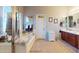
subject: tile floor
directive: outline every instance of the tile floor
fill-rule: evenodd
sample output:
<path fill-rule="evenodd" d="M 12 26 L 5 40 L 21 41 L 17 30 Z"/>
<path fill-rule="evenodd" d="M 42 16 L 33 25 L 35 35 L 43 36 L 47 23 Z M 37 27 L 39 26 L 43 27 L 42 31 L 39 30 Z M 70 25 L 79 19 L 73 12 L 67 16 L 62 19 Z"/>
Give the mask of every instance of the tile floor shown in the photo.
<path fill-rule="evenodd" d="M 60 40 L 55 41 L 53 42 L 49 42 L 41 39 L 37 39 L 39 40 L 36 40 L 30 52 L 33 53 L 47 53 L 45 52 L 50 53 L 74 53 L 78 50 L 76 49 L 69 44 L 64 41 Z"/>
<path fill-rule="evenodd" d="M 11 43 L 6 42 L 2 43 L 0 41 L 0 53 L 11 53 Z M 14 52 L 19 53 L 25 53 L 26 52 L 25 45 L 23 44 L 15 44 L 16 46 L 15 47 L 16 51 Z"/>
<path fill-rule="evenodd" d="M 77 52 L 77 49 L 76 49 L 69 44 L 64 41 L 60 40 L 58 40 L 54 42 L 49 42 L 45 40 L 39 39 L 38 40 L 37 39 L 33 45 L 33 47 L 32 47 L 30 52 L 33 53 L 73 53 Z M 0 53 L 11 53 L 11 43 L 6 43 L 8 42 L 4 43 L 0 43 Z M 26 49 L 25 44 L 16 44 L 16 53 L 26 53 Z"/>

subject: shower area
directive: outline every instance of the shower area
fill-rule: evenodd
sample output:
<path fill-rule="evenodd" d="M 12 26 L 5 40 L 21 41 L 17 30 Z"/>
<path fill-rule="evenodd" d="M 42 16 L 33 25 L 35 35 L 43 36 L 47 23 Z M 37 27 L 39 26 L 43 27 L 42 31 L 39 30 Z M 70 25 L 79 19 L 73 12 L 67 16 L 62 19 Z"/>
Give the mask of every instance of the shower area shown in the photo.
<path fill-rule="evenodd" d="M 17 46 L 20 46 L 16 44 L 16 40 L 19 40 L 22 34 L 21 33 L 21 28 L 22 30 L 21 26 L 20 22 L 22 22 L 19 20 L 22 20 L 22 15 L 18 10 L 18 8 L 16 11 L 16 7 L 12 6 L 1 6 L 0 9 L 0 53 L 9 53 L 13 52 L 11 53 L 17 52 L 21 52 L 17 50 L 21 49 Z M 18 48 L 17 49 L 17 47 L 18 47 Z"/>
<path fill-rule="evenodd" d="M 15 7 L 17 6 L 0 6 L 0 53 L 19 53 L 23 52 L 21 53 L 30 52 L 30 50 L 35 40 L 34 24 L 34 17 L 33 16 L 29 16 L 23 15 L 22 11 L 24 10 L 22 10 L 23 6 L 17 7 L 19 6 Z"/>
<path fill-rule="evenodd" d="M 11 52 L 11 44 L 12 30 L 12 8 L 9 6 L 0 6 L 0 52 Z"/>

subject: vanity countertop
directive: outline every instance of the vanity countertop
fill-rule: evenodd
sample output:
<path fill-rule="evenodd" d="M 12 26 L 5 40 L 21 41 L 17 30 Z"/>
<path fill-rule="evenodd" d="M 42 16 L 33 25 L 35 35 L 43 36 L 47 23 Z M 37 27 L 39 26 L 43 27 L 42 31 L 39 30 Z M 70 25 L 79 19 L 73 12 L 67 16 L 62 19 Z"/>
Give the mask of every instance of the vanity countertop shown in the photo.
<path fill-rule="evenodd" d="M 79 35 L 79 31 L 71 29 L 60 28 L 62 29 L 59 30 L 62 31 L 74 34 Z"/>

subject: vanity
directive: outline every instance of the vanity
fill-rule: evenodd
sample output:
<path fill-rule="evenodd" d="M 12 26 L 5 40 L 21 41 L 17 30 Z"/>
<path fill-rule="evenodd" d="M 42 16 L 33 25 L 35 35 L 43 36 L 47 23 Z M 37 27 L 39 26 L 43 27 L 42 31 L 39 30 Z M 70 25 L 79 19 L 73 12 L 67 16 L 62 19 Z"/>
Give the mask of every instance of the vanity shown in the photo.
<path fill-rule="evenodd" d="M 65 41 L 78 49 L 79 49 L 79 32 L 78 31 L 74 31 L 65 29 L 63 30 L 64 29 L 60 30 L 61 35 L 61 39 Z"/>

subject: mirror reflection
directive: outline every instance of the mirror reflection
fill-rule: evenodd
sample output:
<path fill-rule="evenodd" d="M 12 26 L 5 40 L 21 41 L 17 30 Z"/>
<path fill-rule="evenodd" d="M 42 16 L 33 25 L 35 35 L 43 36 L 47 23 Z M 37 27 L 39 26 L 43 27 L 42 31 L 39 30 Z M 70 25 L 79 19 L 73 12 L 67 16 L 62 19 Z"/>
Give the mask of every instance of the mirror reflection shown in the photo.
<path fill-rule="evenodd" d="M 23 25 L 24 29 L 23 27 L 24 32 L 32 32 L 33 30 L 33 17 L 31 16 L 26 16 L 24 20 L 24 25 L 23 23 L 24 27 Z"/>

